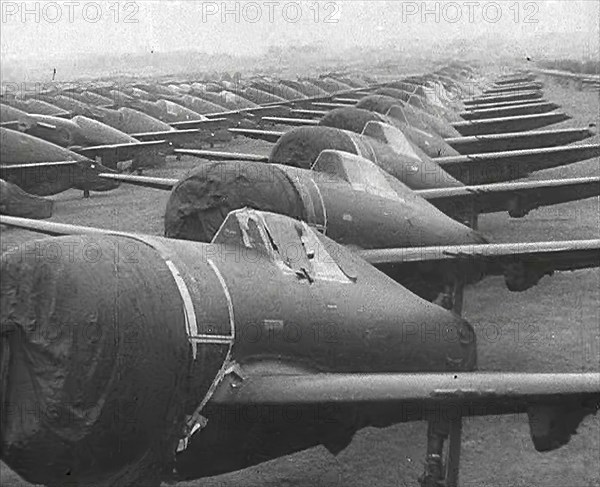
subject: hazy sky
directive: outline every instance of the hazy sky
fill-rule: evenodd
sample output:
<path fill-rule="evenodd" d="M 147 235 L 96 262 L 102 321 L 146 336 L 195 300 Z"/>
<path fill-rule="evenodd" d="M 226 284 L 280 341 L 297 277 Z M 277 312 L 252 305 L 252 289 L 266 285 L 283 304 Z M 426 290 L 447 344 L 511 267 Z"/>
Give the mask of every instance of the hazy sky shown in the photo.
<path fill-rule="evenodd" d="M 480 2 L 474 1 L 338 1 L 304 2 L 282 1 L 145 1 L 132 2 L 122 1 L 90 2 L 86 1 L 28 2 L 2 0 L 1 53 L 5 60 L 24 58 L 62 58 L 72 53 L 124 53 L 194 49 L 211 53 L 220 52 L 247 54 L 259 54 L 271 45 L 319 41 L 342 48 L 361 44 L 376 45 L 416 38 L 443 40 L 486 33 L 512 36 L 516 39 L 532 33 L 567 32 L 589 33 L 589 45 L 598 46 L 600 10 L 598 0 L 568 1 L 553 0 Z"/>

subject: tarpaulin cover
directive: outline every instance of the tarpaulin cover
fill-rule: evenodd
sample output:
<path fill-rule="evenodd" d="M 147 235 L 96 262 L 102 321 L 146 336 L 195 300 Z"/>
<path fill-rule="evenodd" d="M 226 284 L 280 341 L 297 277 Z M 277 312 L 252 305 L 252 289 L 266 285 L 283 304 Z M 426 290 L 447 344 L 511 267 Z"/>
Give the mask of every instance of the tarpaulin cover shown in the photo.
<path fill-rule="evenodd" d="M 314 97 L 329 96 L 330 93 L 323 89 L 313 84 L 308 81 L 286 81 L 285 83 L 295 89 L 302 93 L 308 97 Z"/>
<path fill-rule="evenodd" d="M 130 134 L 159 131 L 168 131 L 173 130 L 171 126 L 143 112 L 126 107 L 121 107 L 117 113 L 119 114 L 121 123 L 119 125 L 119 129 L 126 133 Z"/>
<path fill-rule="evenodd" d="M 74 160 L 86 160 L 85 157 L 61 147 L 36 137 L 20 132 L 3 128 L 0 128 L 0 160 L 4 165 L 13 164 L 23 164 L 39 162 L 48 162 Z"/>
<path fill-rule="evenodd" d="M 0 439 L 1 459 L 29 482 L 53 486 L 76 485 L 116 487 L 157 484 L 133 483 L 133 479 L 154 475 L 177 441 L 171 437 L 178 432 L 174 425 L 183 423 L 184 389 L 187 383 L 191 354 L 186 334 L 181 296 L 162 257 L 151 246 L 130 238 L 103 235 L 100 239 L 92 236 L 72 236 L 29 242 L 2 255 L 0 329 L 2 343 L 0 362 L 2 367 L 0 397 L 2 408 Z"/>
<path fill-rule="evenodd" d="M 305 219 L 304 208 L 301 198 L 290 179 L 282 169 L 270 164 L 246 162 L 213 162 L 204 165 L 191 173 L 175 186 L 168 201 L 165 216 L 165 236 L 173 238 L 207 242 L 211 240 L 230 211 L 246 207 L 287 215 L 294 218 Z"/>
<path fill-rule="evenodd" d="M 342 129 L 361 134 L 367 122 L 372 121 L 385 121 L 383 117 L 379 114 L 368 110 L 351 107 L 346 108 L 338 108 L 330 111 L 320 120 L 319 125 Z"/>
<path fill-rule="evenodd" d="M 188 95 L 184 95 L 181 99 L 182 104 L 200 114 L 213 113 L 222 112 L 227 110 L 222 106 L 203 99 L 196 96 Z"/>
<path fill-rule="evenodd" d="M 126 143 L 136 143 L 137 140 L 121 131 L 101 122 L 89 118 L 84 116 L 76 116 L 71 120 L 79 126 L 85 135 L 89 143 L 96 145 Z"/>
<path fill-rule="evenodd" d="M 29 194 L 17 186 L 0 179 L 0 213 L 6 215 L 21 217 L 25 218 L 42 219 L 51 217 L 53 209 L 53 201 L 45 198 Z"/>
<path fill-rule="evenodd" d="M 381 95 L 371 95 L 362 98 L 355 106 L 358 108 L 374 111 L 379 113 L 386 114 L 391 107 L 397 105 L 403 105 L 400 100 L 393 98 L 389 96 Z"/>
<path fill-rule="evenodd" d="M 245 88 L 247 89 L 240 90 L 240 94 L 244 97 L 255 103 L 260 104 L 272 103 L 276 102 L 278 103 L 288 101 L 283 98 L 272 93 L 251 87 Z"/>
<path fill-rule="evenodd" d="M 329 149 L 335 149 L 356 154 L 358 154 L 356 146 L 346 133 L 338 129 L 327 127 L 318 126 L 314 127 L 299 127 L 286 132 L 278 141 L 273 148 L 269 157 L 270 162 L 288 165 L 306 169 L 310 169 L 312 165 L 322 150 Z"/>
<path fill-rule="evenodd" d="M 336 93 L 342 91 L 347 91 L 352 89 L 352 87 L 335 79 L 331 78 L 324 78 L 320 79 L 309 80 L 314 84 L 331 93 Z"/>

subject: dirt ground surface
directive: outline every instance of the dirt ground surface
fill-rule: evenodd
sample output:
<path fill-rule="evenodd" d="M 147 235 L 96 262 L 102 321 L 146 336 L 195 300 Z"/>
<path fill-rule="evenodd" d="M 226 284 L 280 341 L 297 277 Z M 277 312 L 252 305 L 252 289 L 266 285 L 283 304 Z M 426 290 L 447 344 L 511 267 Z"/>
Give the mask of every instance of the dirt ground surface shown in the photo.
<path fill-rule="evenodd" d="M 479 366 L 481 371 L 542 372 L 587 372 L 600 370 L 600 269 L 547 276 L 534 288 L 522 293 L 510 293 L 500 278 L 488 279 L 466 291 L 464 315 L 475 327 L 478 334 Z M 311 487 L 415 486 L 423 468 L 426 434 L 426 423 L 412 423 L 381 429 L 366 429 L 358 433 L 349 447 L 335 458 L 323 448 L 316 448 L 227 475 L 179 484 L 183 487 L 266 487 L 270 486 Z M 518 416 L 465 419 L 461 463 L 461 487 L 499 486 L 504 487 L 600 487 L 600 416 L 586 418 L 569 444 L 557 451 L 541 454 L 533 449 L 526 416 Z M 55 212 L 51 221 L 86 225 L 160 235 L 168 192 L 123 185 L 113 192 L 93 195 L 85 201 L 79 191 L 71 191 L 55 196 Z M 523 219 L 511 219 L 505 214 L 482 216 L 479 229 L 495 242 L 600 238 L 599 200 L 595 198 L 534 211 Z M 598 92 L 576 90 L 550 83 L 545 87 L 546 99 L 559 103 L 572 119 L 551 128 L 585 126 L 592 122 L 600 124 Z M 536 179 L 588 176 L 598 174 L 598 159 L 535 174 Z M 180 177 L 202 161 L 187 157 L 180 161 L 170 161 L 168 167 L 145 171 L 149 176 Z M 240 138 L 222 150 L 268 154 L 270 144 Z M 41 236 L 3 227 L 1 237 L 3 246 Z M 2 487 L 29 486 L 2 463 L 0 481 Z M 599 142 L 597 136 L 581 143 Z"/>

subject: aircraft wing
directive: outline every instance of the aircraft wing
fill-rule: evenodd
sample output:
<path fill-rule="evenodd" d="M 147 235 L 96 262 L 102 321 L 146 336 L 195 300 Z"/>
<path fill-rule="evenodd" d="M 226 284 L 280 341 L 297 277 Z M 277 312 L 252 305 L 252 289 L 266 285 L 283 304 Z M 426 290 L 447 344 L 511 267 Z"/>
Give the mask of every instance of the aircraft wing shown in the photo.
<path fill-rule="evenodd" d="M 199 129 L 205 131 L 214 131 L 229 128 L 231 124 L 231 120 L 225 117 L 219 118 L 213 118 L 209 119 L 173 122 L 169 125 L 179 130 L 194 129 Z"/>
<path fill-rule="evenodd" d="M 549 275 L 557 271 L 571 271 L 588 268 L 600 267 L 600 239 L 570 241 L 484 244 L 418 247 L 387 249 L 357 250 L 357 254 L 389 276 L 434 275 L 449 275 L 453 274 L 466 277 L 466 282 L 470 282 L 472 276 L 480 277 L 494 275 L 499 276 L 504 275 L 508 289 L 512 291 L 523 291 L 533 286 L 545 275 Z"/>
<path fill-rule="evenodd" d="M 290 114 L 292 107 L 298 108 L 312 107 L 314 102 L 325 102 L 341 95 L 362 91 L 365 89 L 356 89 L 320 96 L 309 97 L 281 102 L 268 103 L 257 107 L 226 111 L 203 115 L 209 118 L 214 118 L 223 117 L 227 118 L 232 117 L 246 116 L 262 118 L 267 116 L 280 117 L 284 117 Z"/>
<path fill-rule="evenodd" d="M 25 218 L 0 215 L 0 225 L 4 225 L 12 227 L 53 236 L 61 236 L 87 234 L 102 234 L 134 235 L 127 232 L 114 231 L 105 229 L 68 224 L 49 222 L 43 222 Z"/>
<path fill-rule="evenodd" d="M 191 145 L 196 146 L 202 143 L 211 143 L 231 140 L 232 136 L 225 130 L 220 130 L 212 131 L 208 129 L 196 128 L 154 132 L 148 132 L 131 134 L 131 136 L 143 142 L 152 141 L 168 141 L 175 147 L 183 147 Z"/>
<path fill-rule="evenodd" d="M 156 189 L 167 190 L 172 190 L 179 180 L 172 178 L 164 178 L 140 176 L 122 174 L 102 173 L 99 177 L 134 185 Z"/>
<path fill-rule="evenodd" d="M 561 374 L 545 373 L 460 372 L 452 373 L 285 373 L 279 374 L 253 371 L 251 367 L 235 366 L 222 380 L 208 403 L 208 407 L 249 408 L 260 406 L 283 407 L 293 405 L 300 410 L 317 406 L 325 421 L 328 414 L 338 416 L 347 410 L 361 417 L 364 425 L 385 426 L 398 422 L 445 417 L 451 410 L 454 416 L 474 416 L 527 413 L 529 417 L 533 442 L 538 451 L 552 450 L 566 444 L 584 417 L 596 413 L 600 406 L 600 373 Z"/>
<path fill-rule="evenodd" d="M 231 160 L 240 161 L 263 162 L 269 162 L 269 157 L 255 154 L 238 153 L 219 151 L 200 150 L 188 149 L 175 149 L 173 153 L 180 155 L 188 155 L 209 160 Z"/>
<path fill-rule="evenodd" d="M 167 153 L 172 153 L 172 148 L 170 142 L 163 139 L 156 141 L 152 140 L 148 141 L 130 143 L 112 144 L 84 147 L 79 147 L 70 149 L 90 158 L 98 156 L 102 158 L 106 156 L 112 157 L 116 156 L 117 160 L 126 160 L 131 159 L 140 153 L 144 153 L 160 151 Z"/>
<path fill-rule="evenodd" d="M 52 167 L 67 166 L 76 165 L 82 161 L 70 160 L 65 161 L 47 162 L 30 163 L 16 164 L 4 164 L 0 165 L 0 171 L 4 172 L 8 172 L 12 170 L 31 169 L 40 169 Z"/>
<path fill-rule="evenodd" d="M 234 128 L 230 128 L 229 132 L 235 135 L 241 135 L 250 138 L 254 139 L 263 140 L 271 143 L 275 143 L 283 136 L 285 132 L 279 131 L 272 131 L 252 129 Z"/>
<path fill-rule="evenodd" d="M 426 199 L 445 213 L 452 215 L 466 215 L 472 212 L 478 213 L 489 213 L 507 211 L 512 217 L 522 217 L 535 208 L 588 198 L 600 195 L 600 176 L 552 180 L 528 181 L 430 189 L 414 191 L 420 196 Z"/>
<path fill-rule="evenodd" d="M 525 177 L 533 172 L 566 165 L 600 156 L 600 144 L 582 144 L 568 146 L 497 152 L 444 157 L 434 159 L 443 169 L 454 177 L 468 184 L 478 184 L 516 179 Z"/>
<path fill-rule="evenodd" d="M 20 121 L 14 120 L 13 121 L 9 121 L 3 122 L 0 123 L 0 127 L 15 130 L 19 130 L 22 124 Z"/>
<path fill-rule="evenodd" d="M 472 276 L 504 275 L 507 286 L 511 291 L 523 291 L 535 285 L 544 275 L 551 274 L 555 271 L 561 271 L 600 267 L 600 239 L 567 241 L 496 244 L 459 245 L 365 250 L 354 250 L 358 255 L 380 270 L 393 278 L 400 276 L 440 276 L 458 274 L 465 276 L 468 283 Z M 115 233 L 108 230 L 96 228 L 34 221 L 22 218 L 0 216 L 0 224 L 52 235 L 62 235 L 92 233 Z M 166 186 L 173 181 L 165 181 Z"/>
<path fill-rule="evenodd" d="M 291 109 L 283 104 L 270 104 L 251 108 L 246 108 L 206 114 L 203 115 L 210 119 L 249 117 L 256 117 L 260 118 L 266 116 L 285 116 L 289 114 Z"/>

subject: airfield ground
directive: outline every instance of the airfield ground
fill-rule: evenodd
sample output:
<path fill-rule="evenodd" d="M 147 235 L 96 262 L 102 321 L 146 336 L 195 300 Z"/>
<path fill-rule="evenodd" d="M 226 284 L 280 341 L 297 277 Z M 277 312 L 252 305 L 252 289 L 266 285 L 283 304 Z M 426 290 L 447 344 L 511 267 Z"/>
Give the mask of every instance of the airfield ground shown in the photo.
<path fill-rule="evenodd" d="M 482 371 L 541 372 L 587 372 L 600 370 L 600 269 L 547 276 L 534 288 L 522 293 L 509 293 L 501 278 L 489 279 L 466 291 L 464 316 L 474 325 L 478 334 L 479 366 Z M 526 416 L 465 419 L 461 465 L 461 487 L 593 487 L 600 486 L 600 415 L 586 418 L 569 444 L 554 452 L 542 454 L 533 450 Z M 336 458 L 321 447 L 223 476 L 180 484 L 184 487 L 267 487 L 271 486 L 314 487 L 413 486 L 421 473 L 425 447 L 426 424 L 416 423 L 390 427 L 382 430 L 368 429 L 359 432 L 349 447 Z M 79 191 L 70 191 L 57 196 L 53 221 L 156 234 L 162 234 L 162 219 L 168 193 L 150 189 L 123 186 L 113 192 L 93 195 L 90 200 L 83 200 Z M 600 202 L 597 198 L 535 211 L 523 219 L 511 219 L 505 214 L 490 215 L 480 218 L 480 230 L 493 240 L 501 242 L 600 238 Z M 545 88 L 546 98 L 559 104 L 573 119 L 552 128 L 584 126 L 591 122 L 600 125 L 600 100 L 597 92 L 583 92 L 548 83 Z M 537 179 L 596 175 L 598 161 L 586 161 L 579 164 L 535 174 Z M 179 177 L 200 162 L 189 157 L 166 168 L 147 171 L 147 175 Z M 268 153 L 270 144 L 238 138 L 226 150 Z M 3 228 L 1 238 L 2 245 L 40 237 L 35 234 Z M 0 486 L 11 487 L 28 485 L 1 463 Z M 597 136 L 584 142 L 599 142 Z"/>

